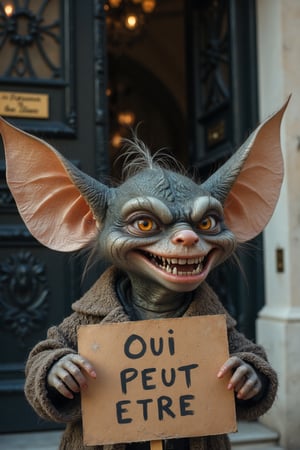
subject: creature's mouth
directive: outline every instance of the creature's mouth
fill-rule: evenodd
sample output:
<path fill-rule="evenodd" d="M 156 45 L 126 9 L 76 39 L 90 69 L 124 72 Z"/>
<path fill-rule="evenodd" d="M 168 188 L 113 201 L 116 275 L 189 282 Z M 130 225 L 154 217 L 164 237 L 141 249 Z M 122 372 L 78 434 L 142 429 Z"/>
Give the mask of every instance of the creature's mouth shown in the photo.
<path fill-rule="evenodd" d="M 160 269 L 169 274 L 179 276 L 189 276 L 198 275 L 203 272 L 205 268 L 208 261 L 208 255 L 199 257 L 189 258 L 170 258 L 161 256 L 148 252 L 143 252 L 143 255 L 153 264 Z"/>

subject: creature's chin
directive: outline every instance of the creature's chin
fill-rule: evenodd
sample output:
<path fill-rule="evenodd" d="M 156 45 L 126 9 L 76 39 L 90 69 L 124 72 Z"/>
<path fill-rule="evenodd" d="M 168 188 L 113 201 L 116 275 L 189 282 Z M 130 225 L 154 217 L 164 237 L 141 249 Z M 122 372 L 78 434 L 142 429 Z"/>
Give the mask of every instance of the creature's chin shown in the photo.
<path fill-rule="evenodd" d="M 164 283 L 171 289 L 176 290 L 184 290 L 189 291 L 194 289 L 204 281 L 210 271 L 214 261 L 215 250 L 211 250 L 206 256 L 197 256 L 186 258 L 164 256 L 155 254 L 144 250 L 130 252 L 130 261 L 140 272 L 145 271 L 159 282 Z"/>

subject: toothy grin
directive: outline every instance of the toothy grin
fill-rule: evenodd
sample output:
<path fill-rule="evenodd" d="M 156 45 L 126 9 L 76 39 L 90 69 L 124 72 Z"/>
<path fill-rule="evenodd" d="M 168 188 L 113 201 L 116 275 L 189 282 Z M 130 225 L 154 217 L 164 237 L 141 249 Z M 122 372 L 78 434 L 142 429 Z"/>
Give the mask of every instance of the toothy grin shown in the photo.
<path fill-rule="evenodd" d="M 160 269 L 168 273 L 173 275 L 177 275 L 190 276 L 199 274 L 202 272 L 205 265 L 205 261 L 206 257 L 184 258 L 167 258 L 150 253 L 145 253 L 148 259 Z"/>

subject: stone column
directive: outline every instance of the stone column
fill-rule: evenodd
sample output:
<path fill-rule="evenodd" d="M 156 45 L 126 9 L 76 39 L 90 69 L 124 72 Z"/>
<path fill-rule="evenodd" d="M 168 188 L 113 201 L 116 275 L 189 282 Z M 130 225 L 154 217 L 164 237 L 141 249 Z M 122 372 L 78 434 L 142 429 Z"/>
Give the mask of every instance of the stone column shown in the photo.
<path fill-rule="evenodd" d="M 281 106 L 288 96 L 292 94 L 282 127 L 282 142 L 285 165 L 285 179 L 279 202 L 274 215 L 264 234 L 266 303 L 257 320 L 257 340 L 266 348 L 270 362 L 277 371 L 279 378 L 279 386 L 278 397 L 271 411 L 262 418 L 262 422 L 279 432 L 281 437 L 281 444 L 284 449 L 300 449 L 300 0 L 257 0 L 257 34 L 260 119 L 264 119 Z"/>

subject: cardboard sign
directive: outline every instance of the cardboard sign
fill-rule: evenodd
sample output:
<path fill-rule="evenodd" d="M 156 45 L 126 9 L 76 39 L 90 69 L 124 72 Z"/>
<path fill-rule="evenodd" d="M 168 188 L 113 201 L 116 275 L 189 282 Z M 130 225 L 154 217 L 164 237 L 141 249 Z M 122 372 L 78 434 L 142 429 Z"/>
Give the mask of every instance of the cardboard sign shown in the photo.
<path fill-rule="evenodd" d="M 88 388 L 82 391 L 82 405 L 84 440 L 85 445 L 96 445 L 157 440 L 171 438 L 213 435 L 236 431 L 235 405 L 233 392 L 226 389 L 230 376 L 218 380 L 217 374 L 221 366 L 229 358 L 225 316 L 219 315 L 118 323 L 82 326 L 78 333 L 79 353 L 92 363 L 97 373 L 97 378 L 89 380 Z"/>

